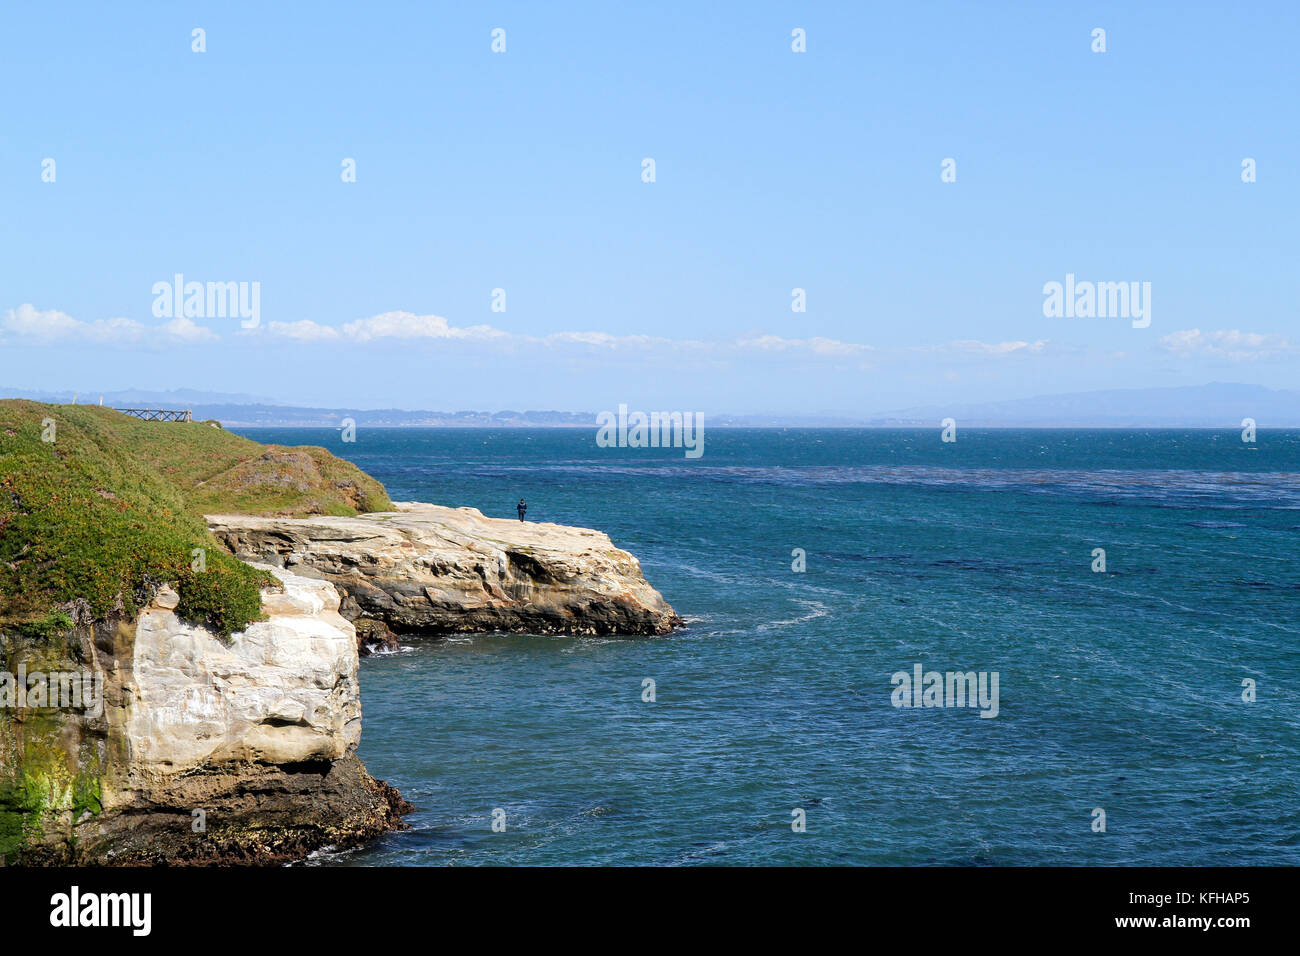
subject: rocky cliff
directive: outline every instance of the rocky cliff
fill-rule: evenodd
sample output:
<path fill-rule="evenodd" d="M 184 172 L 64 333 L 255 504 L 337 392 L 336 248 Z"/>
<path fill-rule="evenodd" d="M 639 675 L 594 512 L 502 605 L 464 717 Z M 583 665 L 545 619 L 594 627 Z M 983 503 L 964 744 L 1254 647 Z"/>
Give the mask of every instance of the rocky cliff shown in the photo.
<path fill-rule="evenodd" d="M 659 634 L 681 621 L 644 578 L 636 559 L 595 531 L 484 518 L 478 511 L 421 505 L 393 507 L 380 483 L 324 449 L 266 446 L 199 423 L 145 423 L 105 408 L 0 401 L 0 863 L 273 862 L 296 859 L 325 844 L 349 845 L 397 827 L 407 806 L 395 790 L 369 777 L 355 753 L 360 731 L 357 647 L 395 641 L 394 634 L 489 630 L 532 632 Z"/>
<path fill-rule="evenodd" d="M 482 631 L 583 634 L 664 634 L 682 621 L 644 577 L 636 557 L 618 548 L 602 532 L 558 525 L 489 518 L 472 508 L 452 508 L 420 503 L 397 503 L 396 511 L 345 517 L 259 517 L 208 515 L 211 532 L 236 556 L 323 577 L 343 591 L 342 614 L 356 624 L 364 648 L 393 640 L 392 634 L 422 634 Z"/>
<path fill-rule="evenodd" d="M 8 862 L 46 863 L 275 862 L 298 858 L 326 844 L 349 845 L 400 826 L 400 814 L 409 808 L 392 788 L 370 778 L 355 754 L 361 727 L 355 630 L 339 613 L 339 595 L 330 583 L 276 569 L 280 586 L 263 592 L 265 619 L 226 639 L 176 616 L 177 594 L 164 584 L 134 621 L 119 613 L 91 620 L 88 613 L 61 639 L 0 638 L 6 672 L 36 686 L 54 674 L 80 675 L 81 699 L 55 707 L 52 694 L 22 701 L 0 725 L 0 767 L 18 774 L 0 781 L 0 855 Z"/>

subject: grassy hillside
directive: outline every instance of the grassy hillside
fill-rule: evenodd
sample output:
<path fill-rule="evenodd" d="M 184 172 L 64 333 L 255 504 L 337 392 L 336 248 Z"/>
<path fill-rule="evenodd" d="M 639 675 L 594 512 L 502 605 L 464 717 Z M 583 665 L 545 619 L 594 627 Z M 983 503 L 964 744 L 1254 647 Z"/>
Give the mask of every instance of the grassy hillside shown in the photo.
<path fill-rule="evenodd" d="M 83 597 L 98 617 L 120 602 L 132 614 L 150 585 L 169 580 L 181 596 L 178 613 L 227 635 L 259 617 L 262 575 L 226 554 L 207 530 L 204 513 L 287 514 L 347 514 L 392 508 L 381 484 L 322 448 L 266 446 L 202 423 L 145 422 L 96 406 L 56 406 L 12 399 L 0 402 L 0 627 L 35 634 L 65 629 L 69 623 L 57 606 Z M 42 440 L 44 421 L 53 419 L 53 442 Z M 203 549 L 206 568 L 195 571 L 195 549 Z"/>

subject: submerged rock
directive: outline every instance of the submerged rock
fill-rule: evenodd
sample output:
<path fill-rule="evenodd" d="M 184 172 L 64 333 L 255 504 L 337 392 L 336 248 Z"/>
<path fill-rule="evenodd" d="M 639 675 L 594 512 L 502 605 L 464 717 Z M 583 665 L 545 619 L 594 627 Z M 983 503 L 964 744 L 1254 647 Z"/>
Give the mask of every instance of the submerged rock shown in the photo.
<path fill-rule="evenodd" d="M 496 631 L 532 633 L 660 635 L 683 623 L 645 578 L 636 557 L 614 546 L 606 534 L 588 529 L 486 517 L 476 509 L 398 502 L 396 511 L 347 517 L 287 517 L 207 516 L 211 530 L 236 556 L 322 576 L 344 591 L 343 615 L 355 621 L 370 619 L 384 626 L 382 631 L 369 624 L 362 626 L 364 645 L 390 643 L 385 634 Z"/>

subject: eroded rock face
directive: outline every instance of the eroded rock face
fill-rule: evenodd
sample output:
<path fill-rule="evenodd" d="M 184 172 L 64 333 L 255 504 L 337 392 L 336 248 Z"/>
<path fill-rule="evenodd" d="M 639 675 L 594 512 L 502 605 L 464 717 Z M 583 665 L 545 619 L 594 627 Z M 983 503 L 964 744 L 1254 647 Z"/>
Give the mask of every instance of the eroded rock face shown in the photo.
<path fill-rule="evenodd" d="M 280 580 L 284 591 L 263 593 L 263 613 L 269 618 L 222 642 L 206 629 L 182 622 L 171 609 L 175 604 L 163 590 L 138 620 L 133 660 L 136 695 L 128 726 L 134 772 L 163 776 L 183 774 L 205 766 L 244 763 L 283 764 L 340 759 L 357 746 L 362 731 L 355 630 L 339 613 L 340 599 L 333 585 L 270 568 Z"/>
<path fill-rule="evenodd" d="M 212 515 L 207 518 L 214 533 L 237 557 L 321 575 L 345 592 L 341 613 L 350 619 L 372 621 L 397 634 L 484 631 L 584 634 L 665 634 L 682 621 L 644 577 L 636 557 L 614 546 L 605 533 L 553 524 L 489 518 L 472 508 L 451 508 L 421 503 L 398 503 L 398 511 L 349 517 L 320 516 L 289 518 Z M 383 643 L 384 633 L 368 623 L 360 628 Z"/>
<path fill-rule="evenodd" d="M 272 568 L 283 589 L 262 592 L 266 618 L 226 641 L 175 616 L 176 594 L 164 585 L 135 622 L 119 617 L 80 624 L 56 647 L 5 642 L 6 658 L 90 670 L 103 682 L 102 707 L 80 709 L 31 708 L 12 711 L 8 724 L 0 725 L 0 790 L 1 854 L 11 863 L 272 863 L 301 858 L 322 845 L 351 845 L 401 826 L 400 815 L 410 809 L 395 790 L 369 776 L 354 752 L 362 731 L 355 630 L 339 613 L 339 593 L 327 582 Z"/>

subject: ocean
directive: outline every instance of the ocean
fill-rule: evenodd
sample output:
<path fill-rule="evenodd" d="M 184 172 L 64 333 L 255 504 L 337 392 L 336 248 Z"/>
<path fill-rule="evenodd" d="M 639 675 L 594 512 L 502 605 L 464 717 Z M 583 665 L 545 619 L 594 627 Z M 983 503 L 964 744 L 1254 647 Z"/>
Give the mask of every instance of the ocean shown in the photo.
<path fill-rule="evenodd" d="M 691 461 L 678 449 L 598 448 L 594 429 L 361 429 L 349 445 L 336 429 L 240 428 L 258 441 L 323 445 L 383 481 L 394 500 L 423 500 L 512 519 L 518 498 L 527 498 L 529 519 L 600 529 L 639 558 L 647 578 L 689 623 L 664 638 L 582 638 L 487 634 L 407 641 L 407 651 L 361 661 L 364 764 L 415 804 L 411 827 L 360 850 L 317 855 L 316 865 L 862 865 L 1300 865 L 1300 431 L 1261 430 L 1252 445 L 1236 430 L 959 430 L 956 443 L 941 443 L 939 429 L 706 429 L 703 457 Z M 895 674 L 910 674 L 929 671 L 997 675 L 997 707 L 898 707 Z"/>

